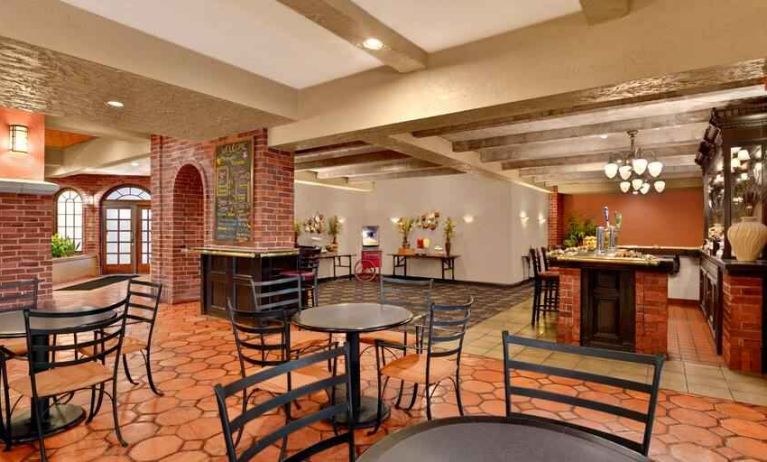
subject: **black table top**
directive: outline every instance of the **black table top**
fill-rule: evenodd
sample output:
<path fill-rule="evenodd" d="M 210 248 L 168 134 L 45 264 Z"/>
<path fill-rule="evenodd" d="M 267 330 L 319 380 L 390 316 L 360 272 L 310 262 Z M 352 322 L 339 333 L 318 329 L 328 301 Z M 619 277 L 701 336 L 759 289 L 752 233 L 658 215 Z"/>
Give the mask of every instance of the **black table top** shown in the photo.
<path fill-rule="evenodd" d="M 106 320 L 116 315 L 114 311 L 107 311 L 85 317 L 39 318 L 35 319 L 32 327 L 44 329 L 55 329 L 72 327 Z M 23 310 L 13 310 L 15 311 L 0 312 L 0 338 L 17 338 L 26 336 L 26 331 Z M 63 310 L 56 310 L 63 312 L 77 312 L 95 310 L 100 307 L 84 306 Z"/>
<path fill-rule="evenodd" d="M 342 333 L 357 332 L 361 333 L 385 330 L 407 324 L 413 317 L 413 313 L 402 307 L 391 305 L 372 303 L 341 303 L 343 304 L 327 305 L 304 310 L 294 316 L 293 321 L 297 326 L 310 330 L 323 332 Z"/>
<path fill-rule="evenodd" d="M 644 456 L 611 442 L 585 432 L 526 416 L 513 417 L 473 416 L 434 420 L 400 430 L 374 445 L 359 458 L 357 462 L 462 462 L 471 461 L 494 462 L 520 461 L 553 462 L 600 462 L 649 461 Z"/>

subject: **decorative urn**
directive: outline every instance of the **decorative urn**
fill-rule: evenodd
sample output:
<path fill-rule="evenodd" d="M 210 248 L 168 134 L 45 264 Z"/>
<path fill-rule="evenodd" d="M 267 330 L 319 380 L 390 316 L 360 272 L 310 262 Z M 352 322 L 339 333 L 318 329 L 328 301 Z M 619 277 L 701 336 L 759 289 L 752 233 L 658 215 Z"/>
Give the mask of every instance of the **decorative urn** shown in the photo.
<path fill-rule="evenodd" d="M 741 221 L 730 226 L 727 232 L 727 236 L 731 245 L 737 261 L 752 261 L 756 260 L 767 242 L 767 227 L 753 216 L 741 217 Z"/>

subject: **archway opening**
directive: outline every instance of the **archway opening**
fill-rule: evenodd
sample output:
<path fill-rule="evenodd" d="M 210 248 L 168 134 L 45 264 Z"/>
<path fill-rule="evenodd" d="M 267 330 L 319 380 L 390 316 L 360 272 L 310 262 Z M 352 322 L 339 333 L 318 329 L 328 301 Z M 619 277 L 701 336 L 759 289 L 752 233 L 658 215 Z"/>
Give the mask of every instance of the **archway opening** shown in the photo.
<path fill-rule="evenodd" d="M 200 293 L 200 265 L 198 256 L 184 251 L 188 248 L 198 247 L 204 244 L 205 229 L 204 192 L 202 177 L 200 172 L 194 165 L 185 165 L 178 172 L 173 185 L 172 214 L 171 220 L 172 262 L 169 291 L 168 295 L 170 303 L 176 303 L 199 299 Z"/>

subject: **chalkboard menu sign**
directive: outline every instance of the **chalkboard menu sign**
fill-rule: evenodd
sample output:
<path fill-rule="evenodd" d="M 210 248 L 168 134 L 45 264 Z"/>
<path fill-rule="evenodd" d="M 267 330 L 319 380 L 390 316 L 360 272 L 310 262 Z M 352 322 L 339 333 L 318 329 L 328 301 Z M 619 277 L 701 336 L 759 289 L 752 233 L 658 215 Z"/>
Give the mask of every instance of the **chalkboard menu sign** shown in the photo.
<path fill-rule="evenodd" d="M 215 160 L 215 226 L 214 239 L 219 241 L 236 242 L 251 242 L 252 181 L 252 142 L 248 140 L 220 145 L 216 147 Z"/>

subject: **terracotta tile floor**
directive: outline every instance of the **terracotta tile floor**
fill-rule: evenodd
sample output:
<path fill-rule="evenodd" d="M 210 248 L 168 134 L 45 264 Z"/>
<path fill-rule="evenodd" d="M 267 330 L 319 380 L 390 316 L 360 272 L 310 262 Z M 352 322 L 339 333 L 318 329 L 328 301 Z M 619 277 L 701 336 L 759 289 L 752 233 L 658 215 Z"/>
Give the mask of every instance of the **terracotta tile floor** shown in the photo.
<path fill-rule="evenodd" d="M 221 320 L 200 316 L 197 303 L 161 307 L 153 358 L 157 382 L 167 396 L 155 397 L 144 384 L 134 387 L 123 379 L 120 384 L 120 412 L 123 431 L 131 446 L 125 449 L 115 443 L 111 416 L 106 405 L 95 421 L 47 439 L 46 443 L 53 461 L 192 461 L 223 460 L 224 449 L 212 388 L 214 384 L 236 378 L 238 365 L 235 358 L 233 340 L 227 324 Z M 686 461 L 767 460 L 767 408 L 663 389 L 660 397 L 651 451 L 653 459 L 661 461 Z M 504 410 L 501 362 L 494 358 L 467 353 L 463 360 L 462 375 L 465 407 L 468 414 L 502 414 Z M 623 419 L 613 418 L 599 413 L 543 401 L 521 399 L 515 401 L 516 408 L 521 411 L 567 420 L 634 437 L 638 437 L 640 429 Z M 563 390 L 575 394 L 640 409 L 644 403 L 642 397 L 617 389 L 531 374 L 515 378 L 520 385 Z M 413 411 L 393 410 L 392 416 L 377 434 L 368 437 L 362 430 L 356 435 L 360 452 L 387 434 L 424 419 L 423 403 L 419 401 Z M 436 418 L 456 415 L 455 399 L 449 385 L 436 391 L 433 410 Z M 327 424 L 319 424 L 291 437 L 288 450 L 295 450 L 307 441 L 315 441 L 331 430 Z M 16 461 L 37 460 L 37 448 L 28 444 L 16 446 L 11 453 L 0 453 L 0 461 Z M 275 415 L 261 419 L 247 430 L 246 439 L 257 437 L 259 432 L 282 424 L 282 417 Z M 369 382 L 363 389 L 374 390 L 374 361 L 371 354 L 363 356 L 363 379 Z M 320 405 L 324 397 L 318 395 L 304 403 L 303 409 L 308 410 Z M 14 376 L 26 373 L 23 363 L 16 361 L 11 370 Z M 340 460 L 338 451 L 316 459 L 324 461 Z M 130 360 L 136 375 L 143 379 L 139 372 L 140 356 Z M 272 449 L 261 460 L 276 460 L 277 448 Z M 91 291 L 94 298 L 110 297 L 101 291 Z M 84 404 L 88 395 L 82 394 L 75 399 Z M 562 357 L 557 360 L 567 363 L 570 358 Z M 389 402 L 395 390 L 390 387 Z"/>

